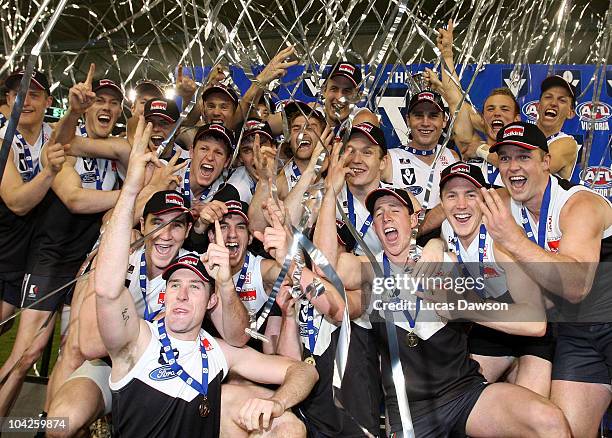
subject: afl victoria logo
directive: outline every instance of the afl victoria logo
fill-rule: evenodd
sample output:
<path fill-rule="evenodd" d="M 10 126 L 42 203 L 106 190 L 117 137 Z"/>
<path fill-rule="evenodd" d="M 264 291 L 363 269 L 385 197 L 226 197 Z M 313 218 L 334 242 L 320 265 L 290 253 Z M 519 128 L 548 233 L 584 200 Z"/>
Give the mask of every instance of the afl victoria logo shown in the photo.
<path fill-rule="evenodd" d="M 592 167 L 587 168 L 581 172 L 581 181 L 585 186 L 594 190 L 600 194 L 606 197 L 612 196 L 612 169 L 605 167 Z"/>
<path fill-rule="evenodd" d="M 578 105 L 576 109 L 576 114 L 580 117 L 581 121 L 594 122 L 602 122 L 607 121 L 611 117 L 612 113 L 612 107 L 604 102 L 600 102 L 597 104 L 591 101 L 587 101 Z"/>

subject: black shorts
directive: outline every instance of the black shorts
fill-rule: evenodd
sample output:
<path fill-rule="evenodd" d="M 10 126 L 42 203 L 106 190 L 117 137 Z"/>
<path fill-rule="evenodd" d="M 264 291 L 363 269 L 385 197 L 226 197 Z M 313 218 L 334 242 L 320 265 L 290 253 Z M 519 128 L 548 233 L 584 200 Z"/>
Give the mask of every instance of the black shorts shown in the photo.
<path fill-rule="evenodd" d="M 552 375 L 552 380 L 562 380 L 593 383 L 612 384 L 612 323 L 604 323 L 584 325 L 565 323 L 558 323 L 557 346 L 553 364 Z"/>
<path fill-rule="evenodd" d="M 469 349 L 470 353 L 484 356 L 501 357 L 506 356 L 519 357 L 529 355 L 536 356 L 548 361 L 552 362 L 555 350 L 555 339 L 551 325 L 549 322 L 545 335 L 541 337 L 522 336 L 509 334 L 486 327 L 479 324 L 474 324 L 469 334 L 468 341 Z"/>
<path fill-rule="evenodd" d="M 75 277 L 65 276 L 58 276 L 54 277 L 32 274 L 25 274 L 21 295 L 21 307 L 23 308 L 34 304 L 31 308 L 35 310 L 52 311 L 58 310 L 64 303 L 70 303 L 74 286 L 73 284 L 49 296 L 49 294 L 58 288 L 70 282 Z"/>
<path fill-rule="evenodd" d="M 0 273 L 0 296 L 2 300 L 16 307 L 20 307 L 21 301 L 21 291 L 24 278 L 24 271 L 19 271 L 17 272 L 8 272 Z"/>
<path fill-rule="evenodd" d="M 482 393 L 488 385 L 484 382 L 471 388 L 458 397 L 432 410 L 428 414 L 413 418 L 413 424 L 415 436 L 419 438 L 427 438 L 454 437 L 452 438 L 466 437 L 466 427 L 467 421 L 472 410 Z M 392 438 L 400 437 L 399 433 L 395 432 L 391 434 Z"/>

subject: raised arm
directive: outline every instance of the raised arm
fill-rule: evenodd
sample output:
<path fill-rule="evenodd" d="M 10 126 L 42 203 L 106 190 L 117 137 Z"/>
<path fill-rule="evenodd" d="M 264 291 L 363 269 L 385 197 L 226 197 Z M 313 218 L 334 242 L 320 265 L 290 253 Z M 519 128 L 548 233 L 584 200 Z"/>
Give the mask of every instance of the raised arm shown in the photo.
<path fill-rule="evenodd" d="M 97 266 L 94 274 L 97 318 L 101 337 L 113 361 L 113 378 L 118 379 L 124 376 L 132 367 L 144 350 L 150 338 L 150 334 L 145 322 L 138 317 L 133 300 L 124 284 L 129 257 L 131 232 L 133 224 L 134 205 L 137 197 L 144 184 L 145 169 L 148 162 L 159 163 L 154 153 L 146 151 L 152 127 L 149 123 L 145 129 L 143 117 L 141 118 L 136 133 L 126 179 L 115 208 L 101 241 L 97 258 Z"/>

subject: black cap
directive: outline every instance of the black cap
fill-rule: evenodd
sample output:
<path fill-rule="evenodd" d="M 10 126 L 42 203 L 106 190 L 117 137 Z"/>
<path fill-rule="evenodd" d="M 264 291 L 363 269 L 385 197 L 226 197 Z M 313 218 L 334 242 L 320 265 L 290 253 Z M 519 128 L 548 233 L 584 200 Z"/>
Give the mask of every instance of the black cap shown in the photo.
<path fill-rule="evenodd" d="M 200 258 L 200 254 L 192 252 L 193 253 L 188 253 L 178 257 L 172 261 L 168 267 L 166 267 L 162 274 L 162 279 L 167 280 L 176 271 L 180 269 L 188 269 L 195 273 L 205 282 L 209 283 L 214 287 L 214 280 L 208 273 Z M 214 292 L 214 289 L 210 292 Z"/>
<path fill-rule="evenodd" d="M 387 149 L 384 133 L 380 128 L 374 125 L 369 122 L 363 122 L 356 125 L 353 125 L 350 132 L 350 136 L 359 133 L 364 135 L 381 148 L 386 155 Z"/>
<path fill-rule="evenodd" d="M 37 70 L 33 70 L 30 85 L 31 86 L 33 85 L 40 89 L 46 91 L 50 96 L 50 86 L 46 75 L 41 72 Z M 5 82 L 5 86 L 7 90 L 18 91 L 20 83 L 25 72 L 24 70 L 20 70 L 12 73 L 6 78 Z"/>
<path fill-rule="evenodd" d="M 410 214 L 414 214 L 414 206 L 411 199 L 410 195 L 406 190 L 398 188 L 384 187 L 380 187 L 373 190 L 367 195 L 365 202 L 367 210 L 372 214 L 373 214 L 375 204 L 376 200 L 384 196 L 390 195 L 396 198 L 407 207 Z"/>
<path fill-rule="evenodd" d="M 576 98 L 576 88 L 572 84 L 565 80 L 562 76 L 558 75 L 553 75 L 548 77 L 542 81 L 541 86 L 541 92 L 540 96 L 547 90 L 553 87 L 560 87 L 566 89 L 572 99 L 572 106 L 575 106 Z"/>
<path fill-rule="evenodd" d="M 234 105 L 238 105 L 239 97 L 235 90 L 232 87 L 217 83 L 210 86 L 203 91 L 202 98 L 204 102 L 209 95 L 215 92 L 225 93 L 232 101 Z"/>
<path fill-rule="evenodd" d="M 288 119 L 291 120 L 299 115 L 303 115 L 307 117 L 313 116 L 317 118 L 325 123 L 326 119 L 324 114 L 315 107 L 312 107 L 306 103 L 298 100 L 288 101 L 284 106 L 284 110 L 286 114 Z"/>
<path fill-rule="evenodd" d="M 408 107 L 408 113 L 410 113 L 416 105 L 423 102 L 427 102 L 431 103 L 437 107 L 441 112 L 445 112 L 444 106 L 441 95 L 437 92 L 426 90 L 428 91 L 422 91 L 412 96 L 409 102 Z"/>
<path fill-rule="evenodd" d="M 460 177 L 468 180 L 474 184 L 478 188 L 484 187 L 488 189 L 488 185 L 485 180 L 482 172 L 480 168 L 474 165 L 461 161 L 451 164 L 442 170 L 439 185 L 441 192 L 444 185 L 450 180 L 455 177 Z"/>
<path fill-rule="evenodd" d="M 185 205 L 184 199 L 180 193 L 170 190 L 165 191 L 160 191 L 153 194 L 144 207 L 143 216 L 145 218 L 150 214 L 157 215 L 173 211 L 185 212 L 188 223 L 193 221 L 193 217 L 189 209 Z"/>
<path fill-rule="evenodd" d="M 362 74 L 361 69 L 354 64 L 346 61 L 342 61 L 335 64 L 329 73 L 328 78 L 332 78 L 338 76 L 342 76 L 348 78 L 352 82 L 355 87 L 357 87 L 361 84 L 362 80 Z"/>
<path fill-rule="evenodd" d="M 151 116 L 158 116 L 163 118 L 173 123 L 179 119 L 180 115 L 179 109 L 174 101 L 169 99 L 163 98 L 155 98 L 149 100 L 145 103 L 144 110 L 144 115 L 145 119 Z"/>
<path fill-rule="evenodd" d="M 156 82 L 149 80 L 141 80 L 136 84 L 135 91 L 137 95 L 148 94 L 160 98 L 164 97 L 164 93 L 162 89 Z"/>
<path fill-rule="evenodd" d="M 99 79 L 92 82 L 92 91 L 97 93 L 99 90 L 107 88 L 112 90 L 116 92 L 121 101 L 124 98 L 123 93 L 120 87 L 113 81 L 109 79 Z"/>
<path fill-rule="evenodd" d="M 498 131 L 496 138 L 496 143 L 490 147 L 489 152 L 496 152 L 501 145 L 515 145 L 530 150 L 541 149 L 548 153 L 548 146 L 547 139 L 543 132 L 534 124 L 522 122 L 512 122 Z"/>
<path fill-rule="evenodd" d="M 238 214 L 242 216 L 248 224 L 248 204 L 240 200 L 240 196 L 238 191 L 234 186 L 227 184 L 215 194 L 212 199 L 218 201 L 225 203 L 225 204 L 228 209 L 228 214 Z"/>
<path fill-rule="evenodd" d="M 198 130 L 194 138 L 193 145 L 195 145 L 199 139 L 205 136 L 209 135 L 222 140 L 228 147 L 229 151 L 233 151 L 234 147 L 235 140 L 233 132 L 227 128 L 223 124 L 217 123 L 212 123 L 201 126 Z"/>
<path fill-rule="evenodd" d="M 262 135 L 268 138 L 272 142 L 274 142 L 274 136 L 271 129 L 270 125 L 266 122 L 261 121 L 260 119 L 254 118 L 249 118 L 245 123 L 243 135 L 243 139 L 249 136 L 257 134 Z"/>

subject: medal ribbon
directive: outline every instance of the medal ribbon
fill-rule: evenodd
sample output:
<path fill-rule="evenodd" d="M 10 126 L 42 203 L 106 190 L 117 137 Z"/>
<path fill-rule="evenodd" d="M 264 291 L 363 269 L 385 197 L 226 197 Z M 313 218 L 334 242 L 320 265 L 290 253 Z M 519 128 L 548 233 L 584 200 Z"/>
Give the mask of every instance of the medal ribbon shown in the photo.
<path fill-rule="evenodd" d="M 436 151 L 437 147 L 433 149 L 429 150 L 420 150 L 410 146 L 405 145 L 401 147 L 414 155 L 429 156 L 433 155 Z"/>
<path fill-rule="evenodd" d="M 416 305 L 416 311 L 414 317 L 414 319 L 408 310 L 402 310 L 405 316 L 409 323 L 410 329 L 414 329 L 416 325 L 416 322 L 420 308 L 421 298 L 417 296 Z M 389 260 L 385 254 L 383 254 L 383 264 L 384 274 L 385 278 L 389 278 L 391 273 Z"/>
<path fill-rule="evenodd" d="M 15 137 L 21 145 L 23 150 L 24 158 L 25 163 L 27 168 L 27 175 L 25 181 L 29 181 L 35 177 L 40 171 L 40 163 L 37 163 L 36 167 L 33 166 L 33 160 L 29 145 L 22 135 L 16 130 L 15 133 Z M 41 126 L 41 147 L 44 142 L 44 126 Z"/>
<path fill-rule="evenodd" d="M 144 304 L 144 311 L 143 318 L 147 321 L 152 322 L 155 317 L 160 313 L 161 309 L 160 308 L 157 312 L 149 313 L 147 298 L 147 285 L 146 262 L 145 251 L 143 251 L 141 256 L 139 270 L 139 283 Z"/>
<path fill-rule="evenodd" d="M 533 242 L 540 246 L 541 248 L 546 249 L 546 229 L 551 196 L 551 177 L 550 177 L 541 203 L 539 220 L 538 225 L 538 239 L 536 241 L 528 216 L 525 206 L 521 207 L 522 224 L 528 238 Z"/>
<path fill-rule="evenodd" d="M 187 202 L 191 203 L 191 199 L 192 193 L 190 187 L 190 164 L 188 164 L 185 174 L 184 178 L 183 189 L 183 196 Z M 199 200 L 202 201 L 206 200 L 211 190 L 213 184 L 205 189 L 199 197 Z"/>
<path fill-rule="evenodd" d="M 207 396 L 208 388 L 208 375 L 209 371 L 208 364 L 208 359 L 207 352 L 199 335 L 198 337 L 198 341 L 202 359 L 202 382 L 200 383 L 195 380 L 184 370 L 182 366 L 178 364 L 175 358 L 173 349 L 166 331 L 165 324 L 165 318 L 161 318 L 157 323 L 160 343 L 161 343 L 169 365 L 173 372 L 177 375 L 187 384 L 192 388 L 205 397 Z"/>
<path fill-rule="evenodd" d="M 484 251 L 486 240 L 486 228 L 484 224 L 480 224 L 479 237 L 478 251 L 479 263 L 479 269 L 480 275 L 484 280 Z M 462 274 L 467 277 L 473 277 L 469 270 L 465 265 L 462 258 L 460 248 L 460 244 L 458 236 L 455 233 L 455 249 L 459 264 L 461 268 Z M 475 289 L 478 294 L 482 299 L 486 299 L 486 291 L 484 290 Z"/>
<path fill-rule="evenodd" d="M 497 178 L 500 172 L 499 168 L 495 167 L 495 166 L 488 162 L 485 162 L 487 167 L 487 178 L 490 185 L 494 185 Z"/>
<path fill-rule="evenodd" d="M 249 253 L 247 252 L 245 259 L 245 261 L 241 269 L 238 280 L 236 283 L 235 288 L 236 292 L 239 293 L 241 292 L 245 281 L 249 263 Z"/>

